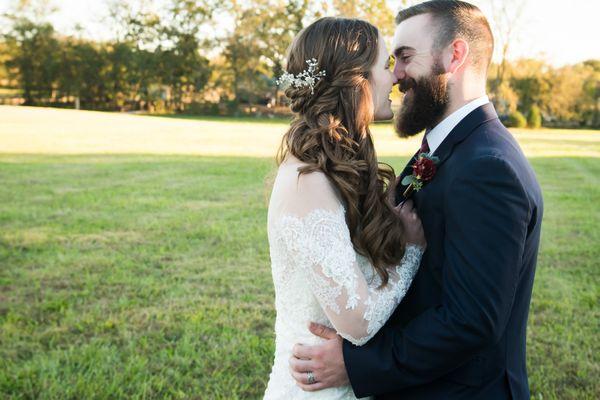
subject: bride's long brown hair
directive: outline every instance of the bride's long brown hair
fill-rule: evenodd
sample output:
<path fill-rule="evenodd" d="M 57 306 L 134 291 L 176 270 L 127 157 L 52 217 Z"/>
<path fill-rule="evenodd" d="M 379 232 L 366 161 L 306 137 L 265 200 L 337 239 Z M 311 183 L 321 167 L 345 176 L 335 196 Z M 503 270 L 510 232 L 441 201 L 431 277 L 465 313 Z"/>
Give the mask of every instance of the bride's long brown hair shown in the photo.
<path fill-rule="evenodd" d="M 369 125 L 374 120 L 374 110 L 369 80 L 370 71 L 377 58 L 379 34 L 377 28 L 366 21 L 355 19 L 326 17 L 318 20 L 300 32 L 293 41 L 287 57 L 287 72 L 296 75 L 307 69 L 307 60 L 317 59 L 319 71 L 325 71 L 326 75 L 315 85 L 313 94 L 310 87 L 297 88 L 290 86 L 285 92 L 291 103 L 291 109 L 295 115 L 290 127 L 284 136 L 277 155 L 277 161 L 280 165 L 289 153 L 308 165 L 299 169 L 300 174 L 322 171 L 339 191 L 346 209 L 346 218 L 353 244 L 356 251 L 369 259 L 385 285 L 389 277 L 387 268 L 398 264 L 404 253 L 404 232 L 401 222 L 394 212 L 389 199 L 395 185 L 395 174 L 392 166 L 377 161 Z"/>

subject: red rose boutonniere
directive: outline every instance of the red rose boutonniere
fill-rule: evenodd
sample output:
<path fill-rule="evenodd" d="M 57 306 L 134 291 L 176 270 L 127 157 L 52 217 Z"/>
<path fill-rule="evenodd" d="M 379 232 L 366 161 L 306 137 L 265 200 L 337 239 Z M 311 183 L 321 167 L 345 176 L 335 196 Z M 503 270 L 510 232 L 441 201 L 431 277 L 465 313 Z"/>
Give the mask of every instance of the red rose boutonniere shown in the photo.
<path fill-rule="evenodd" d="M 409 197 L 413 191 L 418 191 L 422 189 L 424 183 L 432 180 L 437 170 L 436 166 L 439 161 L 437 157 L 433 156 L 429 153 L 421 153 L 417 156 L 416 160 L 412 166 L 413 174 L 405 176 L 401 183 L 403 185 L 408 186 L 403 194 L 405 198 Z"/>

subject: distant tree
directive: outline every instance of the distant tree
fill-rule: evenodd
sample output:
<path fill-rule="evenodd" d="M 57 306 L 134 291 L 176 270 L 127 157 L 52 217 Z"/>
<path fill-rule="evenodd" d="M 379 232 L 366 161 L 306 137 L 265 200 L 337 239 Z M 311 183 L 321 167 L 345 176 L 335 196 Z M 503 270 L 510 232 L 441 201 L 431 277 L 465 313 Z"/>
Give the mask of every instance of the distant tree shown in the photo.
<path fill-rule="evenodd" d="M 255 44 L 250 37 L 245 34 L 245 29 L 241 24 L 236 24 L 233 32 L 226 40 L 223 54 L 226 60 L 226 67 L 232 78 L 227 80 L 232 86 L 233 98 L 236 105 L 240 103 L 244 94 L 248 101 L 253 101 L 258 89 L 257 84 L 260 82 L 258 78 L 261 70 L 261 59 Z M 247 10 L 248 14 L 253 11 Z M 251 92 L 252 96 L 248 96 Z"/>
<path fill-rule="evenodd" d="M 25 18 L 15 19 L 11 30 L 5 37 L 5 42 L 8 50 L 9 58 L 5 63 L 9 75 L 17 81 L 27 105 L 32 105 L 51 97 L 53 93 L 53 85 L 58 75 L 58 68 L 57 57 L 59 46 L 52 24 L 47 23 L 37 23 Z"/>
<path fill-rule="evenodd" d="M 278 1 L 256 17 L 257 28 L 255 32 L 255 38 L 257 42 L 258 56 L 264 60 L 261 72 L 263 86 L 268 85 L 283 73 L 287 51 L 294 37 L 303 27 L 309 21 L 320 16 L 319 7 L 311 6 L 309 0 L 296 0 L 284 2 Z M 272 85 L 275 99 L 279 99 L 277 86 Z"/>
<path fill-rule="evenodd" d="M 163 43 L 160 48 L 160 64 L 161 82 L 169 87 L 171 93 L 170 97 L 174 107 L 178 110 L 184 110 L 184 96 L 189 100 L 205 88 L 211 73 L 209 60 L 202 53 L 202 49 L 210 46 L 211 42 L 202 36 L 201 30 L 213 24 L 212 15 L 220 6 L 220 0 L 171 0 L 162 32 Z"/>
<path fill-rule="evenodd" d="M 118 2 L 112 3 L 110 17 L 117 33 L 117 43 L 111 54 L 113 66 L 111 70 L 116 71 L 126 69 L 126 82 L 119 82 L 118 87 L 127 87 L 130 92 L 126 97 L 138 107 L 152 110 L 160 103 L 168 109 L 182 110 L 184 101 L 189 101 L 197 93 L 203 90 L 210 75 L 210 66 L 207 58 L 201 54 L 201 45 L 208 44 L 201 36 L 200 32 L 204 25 L 210 22 L 213 11 L 217 4 L 210 1 L 170 0 L 160 14 L 141 4 L 137 5 Z M 111 72 L 110 77 L 116 78 L 115 74 Z"/>
<path fill-rule="evenodd" d="M 169 39 L 174 43 L 173 46 L 167 49 L 160 49 L 160 77 L 163 84 L 169 86 L 172 92 L 172 98 L 173 106 L 181 112 L 184 108 L 183 100 L 186 95 L 191 98 L 193 94 L 202 90 L 208 81 L 210 74 L 210 68 L 208 59 L 200 55 L 198 51 L 199 44 L 195 35 L 176 31 L 171 31 L 168 35 Z"/>
<path fill-rule="evenodd" d="M 511 63 L 506 67 L 509 74 L 508 81 L 518 97 L 518 108 L 523 112 L 527 112 L 535 105 L 546 104 L 553 95 L 551 78 L 549 72 L 551 69 L 544 61 L 529 59 L 522 59 Z"/>
<path fill-rule="evenodd" d="M 586 76 L 583 81 L 582 94 L 579 104 L 581 111 L 582 122 L 589 127 L 600 128 L 600 60 L 589 60 L 582 63 L 582 67 L 585 71 Z"/>
<path fill-rule="evenodd" d="M 395 18 L 394 11 L 389 8 L 387 1 L 383 0 L 333 0 L 332 3 L 334 13 L 350 17 L 364 19 L 377 26 L 383 36 L 389 36 L 393 35 L 395 26 L 394 21 Z"/>
<path fill-rule="evenodd" d="M 250 0 L 246 1 L 232 0 L 223 8 L 224 14 L 233 22 L 225 37 L 219 39 L 223 48 L 222 57 L 226 71 L 218 74 L 219 80 L 230 93 L 236 104 L 240 102 L 255 102 L 267 96 L 278 98 L 274 80 L 283 73 L 286 54 L 294 36 L 305 26 L 333 8 L 327 1 L 294 0 L 290 1 L 276 0 Z"/>
<path fill-rule="evenodd" d="M 503 93 L 507 93 L 507 86 L 506 81 L 510 75 L 508 58 L 514 41 L 518 39 L 523 25 L 523 12 L 526 4 L 526 0 L 486 0 L 489 4 L 491 8 L 490 24 L 494 35 L 495 43 L 495 51 L 500 61 L 494 69 L 495 73 L 492 80 L 489 83 L 490 90 L 494 98 L 498 101 L 506 102 L 510 102 L 513 100 L 502 98 Z"/>
<path fill-rule="evenodd" d="M 104 50 L 107 64 L 104 74 L 108 107 L 112 109 L 119 110 L 123 109 L 127 101 L 132 94 L 131 81 L 129 77 L 134 67 L 133 61 L 134 53 L 133 45 L 127 42 L 121 41 L 115 41 L 106 45 Z"/>
<path fill-rule="evenodd" d="M 0 36 L 0 86 L 7 85 L 9 80 L 9 75 L 6 66 L 7 61 L 10 59 L 10 55 L 8 47 L 3 36 Z"/>
<path fill-rule="evenodd" d="M 202 27 L 213 23 L 212 18 L 214 12 L 220 9 L 222 1 L 218 0 L 171 0 L 168 6 L 168 15 L 170 19 L 170 25 L 172 29 L 176 27 L 179 32 L 196 35 Z"/>
<path fill-rule="evenodd" d="M 584 110 L 589 108 L 588 99 L 585 98 L 584 87 L 584 82 L 589 78 L 591 70 L 581 64 L 566 66 L 556 69 L 551 72 L 552 90 L 553 95 L 546 101 L 545 108 L 553 121 L 563 123 L 577 124 L 583 122 L 583 118 L 581 114 Z"/>
<path fill-rule="evenodd" d="M 491 7 L 491 24 L 494 35 L 496 50 L 499 54 L 500 63 L 496 71 L 495 81 L 495 87 L 500 86 L 507 77 L 507 63 L 514 41 L 518 39 L 524 22 L 523 17 L 526 4 L 526 0 L 487 0 Z"/>
<path fill-rule="evenodd" d="M 499 115 L 504 116 L 508 115 L 517 111 L 518 101 L 518 96 L 514 89 L 510 85 L 509 81 L 505 81 L 498 87 L 497 87 L 495 91 L 491 93 L 491 99 L 494 103 L 499 114 Z"/>
<path fill-rule="evenodd" d="M 106 53 L 95 43 L 79 39 L 70 38 L 65 40 L 61 43 L 59 55 L 57 57 L 60 72 L 57 78 L 57 87 L 60 96 L 75 97 L 75 107 L 80 109 L 80 101 L 83 101 L 89 108 L 104 107 L 106 98 L 106 81 L 104 73 L 106 69 L 107 60 Z"/>

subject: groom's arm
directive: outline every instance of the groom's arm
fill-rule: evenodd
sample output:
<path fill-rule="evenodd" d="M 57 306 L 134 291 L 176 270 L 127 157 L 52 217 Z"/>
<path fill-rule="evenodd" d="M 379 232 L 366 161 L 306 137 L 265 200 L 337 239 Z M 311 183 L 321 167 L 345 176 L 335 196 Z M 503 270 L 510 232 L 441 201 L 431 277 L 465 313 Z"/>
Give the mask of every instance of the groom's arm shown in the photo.
<path fill-rule="evenodd" d="M 412 321 L 402 330 L 387 325 L 366 345 L 357 347 L 345 342 L 343 348 L 345 366 L 355 393 L 358 397 L 393 392 L 432 381 L 448 373 L 470 359 L 483 349 L 499 341 L 503 335 L 511 310 L 518 281 L 529 219 L 530 207 L 527 197 L 513 169 L 500 159 L 487 157 L 476 160 L 458 174 L 446 195 L 445 214 L 446 241 L 444 248 L 442 299 L 438 306 L 427 310 Z"/>

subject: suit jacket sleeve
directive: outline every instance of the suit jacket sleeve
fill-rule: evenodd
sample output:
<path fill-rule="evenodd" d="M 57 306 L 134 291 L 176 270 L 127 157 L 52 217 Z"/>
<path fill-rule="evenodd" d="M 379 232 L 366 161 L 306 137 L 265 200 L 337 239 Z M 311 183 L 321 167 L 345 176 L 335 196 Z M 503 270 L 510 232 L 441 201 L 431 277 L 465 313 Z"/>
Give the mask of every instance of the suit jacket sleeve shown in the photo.
<path fill-rule="evenodd" d="M 439 305 L 426 311 L 414 319 L 402 329 L 387 325 L 366 345 L 357 347 L 345 341 L 343 347 L 345 364 L 352 386 L 357 397 L 394 392 L 410 386 L 425 384 L 451 372 L 488 346 L 499 341 L 502 336 L 510 314 L 519 276 L 531 207 L 525 192 L 513 168 L 503 160 L 492 156 L 486 156 L 469 162 L 457 175 L 449 187 L 444 205 L 446 237 L 442 270 L 442 299 Z"/>

